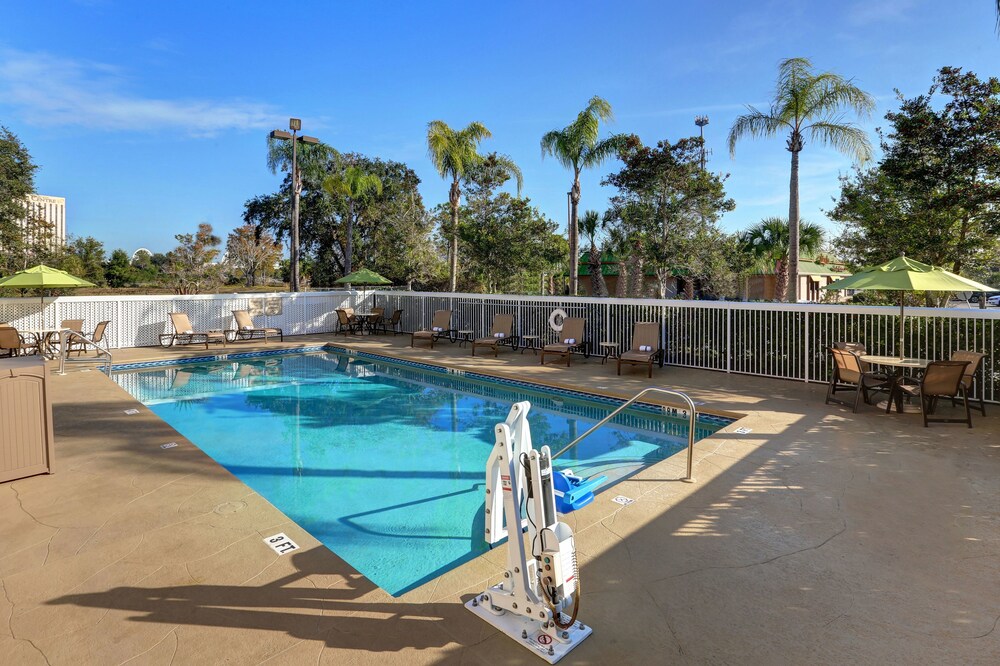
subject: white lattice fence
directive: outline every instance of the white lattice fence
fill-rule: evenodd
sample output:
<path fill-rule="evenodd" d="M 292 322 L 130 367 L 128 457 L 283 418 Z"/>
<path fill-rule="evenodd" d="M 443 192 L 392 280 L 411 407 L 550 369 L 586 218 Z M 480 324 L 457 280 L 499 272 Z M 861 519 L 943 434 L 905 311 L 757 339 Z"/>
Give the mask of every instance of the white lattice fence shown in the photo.
<path fill-rule="evenodd" d="M 55 326 L 65 319 L 83 319 L 85 331 L 93 330 L 99 321 L 111 321 L 106 334 L 110 348 L 151 346 L 159 344 L 159 335 L 170 332 L 169 312 L 185 312 L 198 330 L 234 328 L 232 310 L 246 309 L 254 312 L 255 325 L 281 327 L 286 335 L 332 332 L 336 326 L 336 309 L 343 307 L 363 307 L 357 292 L 308 292 L 293 294 L 288 293 L 178 296 L 74 296 L 42 299 L 34 298 L 0 299 L 0 322 L 9 323 L 19 329 L 35 329 Z"/>

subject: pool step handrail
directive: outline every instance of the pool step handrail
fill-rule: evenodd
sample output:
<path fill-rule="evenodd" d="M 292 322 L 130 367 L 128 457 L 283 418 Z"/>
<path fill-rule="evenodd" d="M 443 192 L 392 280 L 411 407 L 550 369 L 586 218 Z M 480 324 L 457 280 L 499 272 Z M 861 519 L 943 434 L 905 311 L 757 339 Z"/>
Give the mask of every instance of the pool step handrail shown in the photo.
<path fill-rule="evenodd" d="M 60 347 L 58 375 L 65 374 L 65 363 L 91 363 L 100 362 L 103 366 L 103 371 L 110 376 L 113 363 L 113 358 L 111 352 L 87 336 L 77 331 L 66 331 L 64 340 Z M 74 359 L 68 357 L 68 344 L 74 339 L 83 342 L 85 347 L 92 346 L 96 352 L 97 356 L 92 358 L 78 357 Z"/>
<path fill-rule="evenodd" d="M 655 393 L 679 398 L 687 405 L 688 427 L 688 438 L 687 475 L 681 481 L 693 483 L 693 460 L 697 411 L 694 401 L 686 394 L 682 392 L 654 387 L 649 387 L 639 392 L 619 406 L 581 435 L 551 456 L 554 460 L 592 434 L 620 413 L 649 393 Z"/>

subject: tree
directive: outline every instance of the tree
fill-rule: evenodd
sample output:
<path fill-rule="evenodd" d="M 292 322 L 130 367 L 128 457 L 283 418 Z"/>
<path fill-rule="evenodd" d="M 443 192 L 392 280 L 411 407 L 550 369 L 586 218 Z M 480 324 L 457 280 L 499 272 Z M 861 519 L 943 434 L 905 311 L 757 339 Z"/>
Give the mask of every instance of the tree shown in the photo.
<path fill-rule="evenodd" d="M 66 249 L 67 254 L 77 257 L 79 261 L 77 270 L 74 274 L 98 285 L 105 285 L 105 251 L 103 243 L 92 237 L 74 238 L 67 244 Z"/>
<path fill-rule="evenodd" d="M 267 230 L 255 228 L 253 225 L 247 224 L 233 230 L 227 237 L 226 257 L 229 264 L 237 272 L 242 283 L 248 287 L 254 287 L 261 283 L 274 273 L 275 266 L 281 258 L 281 246 Z"/>
<path fill-rule="evenodd" d="M 775 300 L 780 302 L 787 289 L 787 284 L 790 277 L 789 263 L 791 235 L 788 220 L 780 217 L 770 217 L 764 219 L 740 235 L 740 242 L 755 262 L 754 268 L 761 271 L 768 271 L 773 268 L 775 275 Z M 800 224 L 799 245 L 800 252 L 813 256 L 818 252 L 823 242 L 823 229 L 817 225 L 801 220 Z"/>
<path fill-rule="evenodd" d="M 695 298 L 695 281 L 701 281 L 704 291 L 721 291 L 723 286 L 718 282 L 728 280 L 728 265 L 723 256 L 722 240 L 726 236 L 715 227 L 722 214 L 735 208 L 735 202 L 726 196 L 724 185 L 728 175 L 712 173 L 701 166 L 702 140 L 698 137 L 680 139 L 675 144 L 662 140 L 654 147 L 646 147 L 635 137 L 627 137 L 620 154 L 624 168 L 604 179 L 604 183 L 616 186 L 620 192 L 612 200 L 613 207 L 607 220 L 630 228 L 626 235 L 632 238 L 628 271 L 635 283 L 629 290 L 630 295 L 641 296 L 643 273 L 636 269 L 647 263 L 655 270 L 659 285 L 659 297 L 666 297 L 669 283 L 676 277 L 684 275 L 687 298 Z"/>
<path fill-rule="evenodd" d="M 461 194 L 461 181 L 485 159 L 478 152 L 478 144 L 483 140 L 492 136 L 489 130 L 480 122 L 474 121 L 463 129 L 456 131 L 439 119 L 428 123 L 427 142 L 429 156 L 440 176 L 445 179 L 451 179 L 449 194 L 449 202 L 451 213 L 451 222 L 449 232 L 449 290 L 454 292 L 457 284 L 458 262 L 458 241 L 459 209 Z M 513 161 L 503 155 L 497 158 L 497 166 L 516 179 L 518 195 L 524 182 L 521 171 Z"/>
<path fill-rule="evenodd" d="M 552 238 L 558 226 L 532 206 L 527 198 L 514 197 L 507 193 L 498 191 L 509 178 L 500 158 L 492 153 L 468 172 L 465 183 L 468 193 L 465 206 L 461 207 L 459 233 L 463 252 L 468 261 L 467 276 L 477 283 L 476 288 L 490 293 L 518 291 L 524 288 L 524 276 L 528 274 L 537 275 L 547 263 L 553 260 L 552 251 L 557 246 Z"/>
<path fill-rule="evenodd" d="M 114 249 L 108 260 L 104 265 L 104 274 L 106 283 L 111 287 L 118 288 L 129 286 L 135 283 L 137 271 L 130 262 L 129 256 L 125 250 L 121 249 Z M 144 252 L 139 256 L 148 257 Z"/>
<path fill-rule="evenodd" d="M 34 176 L 37 166 L 33 163 L 30 153 L 20 140 L 6 127 L 0 125 L 0 247 L 3 251 L 0 255 L 0 276 L 26 268 L 25 247 L 27 238 L 22 223 L 26 215 L 25 201 L 27 196 L 34 191 Z"/>
<path fill-rule="evenodd" d="M 609 102 L 596 95 L 590 99 L 586 108 L 580 112 L 574 122 L 560 130 L 552 130 L 542 136 L 541 143 L 542 155 L 550 154 L 565 167 L 573 170 L 573 183 L 570 194 L 571 210 L 568 234 L 569 238 L 570 294 L 576 296 L 578 288 L 578 207 L 581 196 L 579 177 L 583 169 L 598 166 L 623 148 L 624 137 L 617 135 L 610 136 L 603 140 L 599 139 L 600 121 L 613 121 L 613 111 Z"/>
<path fill-rule="evenodd" d="M 1000 79 L 981 80 L 973 73 L 946 66 L 939 71 L 927 93 L 908 100 L 899 95 L 900 109 L 886 114 L 890 126 L 886 132 L 879 130 L 882 158 L 872 169 L 856 169 L 852 176 L 842 179 L 840 196 L 829 216 L 845 225 L 838 242 L 849 262 L 861 265 L 880 263 L 904 253 L 923 262 L 946 266 L 955 273 L 971 272 L 982 275 L 1000 258 L 1000 108 Z"/>
<path fill-rule="evenodd" d="M 323 182 L 323 188 L 330 195 L 343 197 L 347 200 L 348 210 L 346 216 L 346 242 L 344 252 L 344 271 L 347 275 L 352 272 L 353 241 L 356 217 L 356 201 L 370 193 L 382 194 L 382 182 L 377 175 L 365 171 L 361 168 L 352 165 L 347 167 L 340 173 L 327 176 Z"/>
<path fill-rule="evenodd" d="M 588 259 L 591 287 L 591 295 L 595 297 L 607 297 L 608 293 L 602 270 L 602 251 L 597 241 L 602 225 L 601 218 L 597 211 L 587 210 L 580 219 L 580 229 L 590 242 Z"/>
<path fill-rule="evenodd" d="M 197 294 L 220 283 L 221 267 L 217 264 L 212 263 L 219 253 L 220 238 L 214 234 L 211 224 L 200 223 L 196 234 L 179 234 L 174 237 L 180 244 L 167 255 L 168 261 L 163 270 L 168 282 L 178 294 Z"/>
<path fill-rule="evenodd" d="M 871 146 L 865 131 L 843 120 L 843 110 L 848 109 L 861 116 L 868 116 L 875 106 L 874 99 L 855 85 L 852 80 L 830 72 L 815 74 L 807 58 L 790 58 L 780 62 L 777 83 L 770 107 L 765 113 L 748 104 L 748 113 L 737 117 L 730 130 L 728 141 L 730 155 L 734 157 L 737 141 L 749 137 L 771 137 L 787 131 L 786 149 L 791 153 L 789 212 L 790 239 L 788 300 L 795 303 L 798 299 L 799 232 L 799 153 L 803 150 L 806 136 L 824 145 L 828 145 L 862 163 L 871 159 Z"/>

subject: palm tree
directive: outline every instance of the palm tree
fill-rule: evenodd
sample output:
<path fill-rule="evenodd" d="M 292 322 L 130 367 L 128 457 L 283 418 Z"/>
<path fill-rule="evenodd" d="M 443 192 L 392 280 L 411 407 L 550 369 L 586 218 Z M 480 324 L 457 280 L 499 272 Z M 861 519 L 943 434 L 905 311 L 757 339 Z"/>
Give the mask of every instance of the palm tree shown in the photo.
<path fill-rule="evenodd" d="M 429 156 L 442 178 L 451 179 L 449 198 L 451 214 L 449 253 L 449 279 L 450 291 L 454 292 L 457 287 L 458 259 L 458 220 L 461 191 L 460 183 L 476 166 L 482 163 L 485 158 L 476 151 L 481 140 L 492 137 L 489 130 L 480 122 L 472 122 L 462 130 L 456 131 L 439 119 L 428 123 L 427 143 Z M 514 162 L 505 156 L 496 156 L 496 166 L 508 175 L 516 179 L 518 195 L 524 183 L 521 172 Z"/>
<path fill-rule="evenodd" d="M 601 251 L 597 245 L 597 235 L 601 226 L 601 218 L 596 211 L 588 210 L 583 215 L 579 222 L 582 233 L 590 240 L 589 261 L 589 267 L 591 287 L 591 296 L 598 297 L 606 297 L 608 294 L 602 271 L 602 262 Z"/>
<path fill-rule="evenodd" d="M 576 295 L 578 290 L 578 206 L 581 196 L 579 177 L 582 170 L 599 165 L 622 149 L 625 139 L 620 135 L 614 135 L 599 141 L 599 125 L 601 120 L 608 121 L 614 120 L 610 103 L 597 95 L 590 99 L 586 108 L 579 113 L 575 121 L 561 130 L 553 130 L 545 134 L 541 140 L 542 155 L 551 154 L 564 166 L 573 170 L 574 179 L 570 195 L 571 209 L 569 230 L 570 276 L 569 290 L 571 295 Z"/>
<path fill-rule="evenodd" d="M 740 235 L 740 241 L 746 251 L 755 261 L 754 268 L 761 271 L 768 271 L 773 267 L 775 274 L 775 300 L 780 301 L 787 288 L 790 276 L 791 233 L 788 219 L 779 217 L 770 217 L 764 219 Z M 800 222 L 799 251 L 811 256 L 818 252 L 823 242 L 823 229 L 818 225 L 802 220 Z"/>
<path fill-rule="evenodd" d="M 813 74 L 811 62 L 805 58 L 791 58 L 780 62 L 777 84 L 770 108 L 765 112 L 748 105 L 748 113 L 740 116 L 733 123 L 728 138 L 729 152 L 734 157 L 737 142 L 744 137 L 769 137 L 788 131 L 786 146 L 791 155 L 790 196 L 789 205 L 790 240 L 788 301 L 798 301 L 799 223 L 799 154 L 803 148 L 806 135 L 822 144 L 830 146 L 862 163 L 870 159 L 872 150 L 866 132 L 843 119 L 842 109 L 849 109 L 861 116 L 868 116 L 875 106 L 874 98 L 854 85 L 851 80 L 829 72 Z"/>
<path fill-rule="evenodd" d="M 355 204 L 358 199 L 371 192 L 382 194 L 382 182 L 377 175 L 369 173 L 357 166 L 348 166 L 343 172 L 327 176 L 323 182 L 323 189 L 332 196 L 342 196 L 347 200 L 348 208 L 346 231 L 346 242 L 344 254 L 344 275 L 352 273 L 353 241 L 353 234 L 356 221 L 355 212 Z"/>

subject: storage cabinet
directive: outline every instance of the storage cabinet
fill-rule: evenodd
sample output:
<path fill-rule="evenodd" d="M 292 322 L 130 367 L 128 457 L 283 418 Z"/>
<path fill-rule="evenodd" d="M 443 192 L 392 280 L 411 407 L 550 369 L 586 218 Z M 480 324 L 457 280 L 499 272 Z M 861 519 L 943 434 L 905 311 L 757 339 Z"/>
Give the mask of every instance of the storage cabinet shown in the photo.
<path fill-rule="evenodd" d="M 0 483 L 38 474 L 51 473 L 53 457 L 53 433 L 51 403 L 47 387 L 48 371 L 43 358 L 27 358 L 0 359 Z"/>

